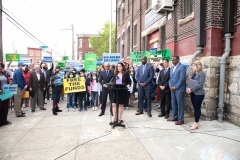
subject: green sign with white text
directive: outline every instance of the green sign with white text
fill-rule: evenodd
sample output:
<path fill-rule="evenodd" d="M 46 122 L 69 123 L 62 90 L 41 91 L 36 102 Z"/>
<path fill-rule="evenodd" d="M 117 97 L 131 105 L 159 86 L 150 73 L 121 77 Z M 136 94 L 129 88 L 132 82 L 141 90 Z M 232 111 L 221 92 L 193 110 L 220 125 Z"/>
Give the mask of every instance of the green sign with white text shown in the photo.
<path fill-rule="evenodd" d="M 96 54 L 92 53 L 88 53 L 90 54 L 85 54 L 84 61 L 84 69 L 87 71 L 96 71 L 96 67 L 97 65 L 96 64 L 97 58 Z"/>
<path fill-rule="evenodd" d="M 6 54 L 6 62 L 15 61 L 15 62 L 19 62 L 20 60 L 20 55 L 18 54 Z"/>
<path fill-rule="evenodd" d="M 132 52 L 131 55 L 131 60 L 132 64 L 137 64 L 141 63 L 141 60 L 143 56 L 146 56 L 149 60 L 150 54 L 150 52 L 146 51 L 141 51 L 137 52 Z"/>
<path fill-rule="evenodd" d="M 62 58 L 62 62 L 63 61 L 69 60 L 69 56 L 63 56 Z"/>
<path fill-rule="evenodd" d="M 57 65 L 58 66 L 61 68 L 65 68 L 66 67 L 66 63 L 62 62 L 58 62 Z"/>

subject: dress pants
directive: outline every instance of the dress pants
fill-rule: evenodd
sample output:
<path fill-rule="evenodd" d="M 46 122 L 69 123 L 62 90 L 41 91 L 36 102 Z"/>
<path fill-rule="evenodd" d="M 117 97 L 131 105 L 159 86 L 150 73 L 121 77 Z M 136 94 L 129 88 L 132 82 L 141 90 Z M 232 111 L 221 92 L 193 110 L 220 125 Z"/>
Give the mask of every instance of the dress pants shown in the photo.
<path fill-rule="evenodd" d="M 107 97 L 109 93 L 109 95 L 110 101 L 113 102 L 111 100 L 112 96 L 110 90 L 109 92 L 108 88 L 104 88 L 103 86 L 102 91 L 102 100 L 101 113 L 104 114 L 106 109 Z M 110 111 L 111 113 L 111 109 L 110 107 Z"/>
<path fill-rule="evenodd" d="M 6 124 L 7 120 L 8 111 L 9 109 L 10 99 L 9 99 L 2 101 L 0 99 L 0 125 L 2 125 Z"/>
<path fill-rule="evenodd" d="M 172 111 L 173 119 L 184 122 L 184 92 L 183 92 L 176 90 L 172 92 L 171 93 L 171 99 Z"/>
<path fill-rule="evenodd" d="M 17 90 L 17 94 L 14 95 L 14 107 L 15 115 L 18 116 L 22 114 L 21 109 L 22 96 L 24 92 L 24 89 L 22 89 L 18 87 Z"/>
<path fill-rule="evenodd" d="M 151 103 L 151 87 L 145 88 L 147 87 L 140 87 L 139 85 L 138 92 L 138 100 L 139 112 L 143 112 L 144 104 L 144 97 L 145 99 L 147 110 L 148 113 L 151 113 L 151 108 L 152 110 Z"/>
<path fill-rule="evenodd" d="M 166 93 L 162 91 L 160 91 L 161 97 L 161 114 L 164 115 L 169 115 L 170 111 L 171 99 L 171 93 Z"/>
<path fill-rule="evenodd" d="M 34 97 L 31 97 L 30 102 L 32 111 L 35 111 L 36 107 L 36 104 L 41 108 L 39 109 L 44 108 L 43 93 L 43 89 L 42 91 L 39 87 L 35 92 Z"/>

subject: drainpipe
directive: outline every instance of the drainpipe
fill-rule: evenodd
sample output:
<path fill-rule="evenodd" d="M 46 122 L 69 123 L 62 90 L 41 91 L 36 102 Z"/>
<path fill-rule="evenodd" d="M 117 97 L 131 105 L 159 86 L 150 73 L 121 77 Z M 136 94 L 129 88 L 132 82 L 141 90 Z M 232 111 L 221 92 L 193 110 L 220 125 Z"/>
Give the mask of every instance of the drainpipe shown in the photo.
<path fill-rule="evenodd" d="M 206 29 L 205 31 L 206 26 L 205 22 L 206 16 L 206 1 L 204 0 L 201 1 L 199 0 L 196 5 L 196 23 L 197 28 L 196 29 L 196 43 L 197 49 L 193 55 L 192 57 L 192 61 L 195 61 L 199 55 L 203 52 L 203 48 L 206 44 Z"/>
<path fill-rule="evenodd" d="M 222 122 L 223 121 L 224 103 L 224 89 L 225 77 L 226 61 L 230 54 L 231 50 L 231 36 L 235 31 L 234 22 L 235 22 L 234 18 L 236 13 L 236 0 L 224 0 L 224 24 L 225 42 L 225 51 L 221 58 L 220 65 L 220 75 L 219 94 L 219 100 L 218 107 L 217 111 L 218 121 Z"/>
<path fill-rule="evenodd" d="M 231 33 L 226 33 L 225 36 L 225 53 L 222 55 L 220 65 L 221 65 L 220 68 L 220 76 L 219 93 L 219 100 L 217 112 L 218 114 L 218 121 L 222 122 L 223 120 L 223 116 L 224 100 L 224 89 L 225 77 L 226 61 L 230 54 L 231 50 L 231 39 L 230 41 L 231 37 Z"/>

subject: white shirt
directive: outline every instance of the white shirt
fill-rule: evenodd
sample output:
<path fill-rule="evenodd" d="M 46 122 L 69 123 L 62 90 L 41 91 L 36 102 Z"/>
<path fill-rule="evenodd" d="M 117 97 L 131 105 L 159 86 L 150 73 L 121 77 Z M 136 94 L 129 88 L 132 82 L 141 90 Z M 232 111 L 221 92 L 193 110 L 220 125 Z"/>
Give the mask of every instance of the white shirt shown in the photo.
<path fill-rule="evenodd" d="M 178 64 L 174 66 L 173 71 L 174 74 L 175 70 L 177 67 L 179 63 Z"/>
<path fill-rule="evenodd" d="M 39 82 L 40 78 L 40 73 L 36 72 L 36 74 Z"/>

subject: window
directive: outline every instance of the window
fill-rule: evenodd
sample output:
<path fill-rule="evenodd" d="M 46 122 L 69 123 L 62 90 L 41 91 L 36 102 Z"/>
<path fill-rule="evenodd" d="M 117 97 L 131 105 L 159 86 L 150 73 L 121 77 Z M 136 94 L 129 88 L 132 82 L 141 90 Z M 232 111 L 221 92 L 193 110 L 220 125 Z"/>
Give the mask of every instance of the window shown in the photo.
<path fill-rule="evenodd" d="M 32 56 L 33 56 L 33 51 L 31 50 L 29 55 Z"/>
<path fill-rule="evenodd" d="M 128 3 L 127 13 L 129 14 L 130 10 L 130 0 L 128 0 L 127 4 Z"/>
<path fill-rule="evenodd" d="M 127 30 L 127 54 L 130 55 L 130 25 Z"/>
<path fill-rule="evenodd" d="M 122 45 L 122 58 L 124 58 L 124 45 Z"/>
<path fill-rule="evenodd" d="M 146 37 L 143 37 L 142 40 L 142 50 L 145 51 L 146 49 L 146 44 L 145 46 L 146 41 Z"/>
<path fill-rule="evenodd" d="M 137 23 L 134 27 L 134 45 L 137 45 Z"/>
<path fill-rule="evenodd" d="M 184 18 L 188 16 L 188 15 L 192 13 L 192 7 L 193 9 L 192 4 L 193 4 L 192 0 L 183 0 L 182 7 L 182 18 Z"/>
<path fill-rule="evenodd" d="M 82 39 L 79 39 L 79 48 L 82 48 Z"/>
<path fill-rule="evenodd" d="M 123 0 L 122 3 L 121 8 L 122 6 L 122 22 L 124 22 L 125 18 L 125 0 Z"/>
<path fill-rule="evenodd" d="M 118 16 L 118 25 L 120 25 L 120 16 L 121 12 L 120 14 L 121 9 L 119 7 L 118 10 L 118 14 L 117 12 Z"/>
<path fill-rule="evenodd" d="M 36 56 L 40 56 L 40 51 L 37 51 Z"/>
<path fill-rule="evenodd" d="M 89 43 L 89 48 L 92 48 L 92 46 L 90 42 L 90 38 L 88 39 Z"/>

